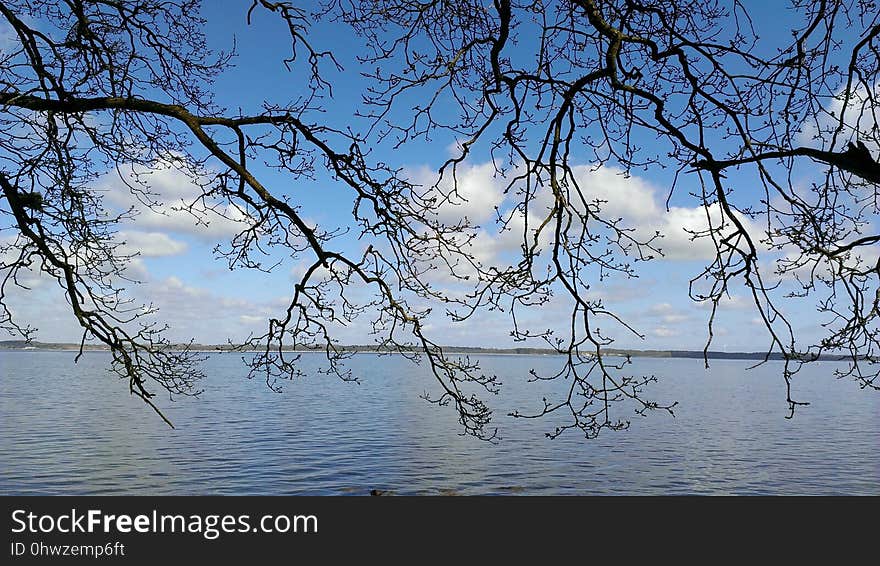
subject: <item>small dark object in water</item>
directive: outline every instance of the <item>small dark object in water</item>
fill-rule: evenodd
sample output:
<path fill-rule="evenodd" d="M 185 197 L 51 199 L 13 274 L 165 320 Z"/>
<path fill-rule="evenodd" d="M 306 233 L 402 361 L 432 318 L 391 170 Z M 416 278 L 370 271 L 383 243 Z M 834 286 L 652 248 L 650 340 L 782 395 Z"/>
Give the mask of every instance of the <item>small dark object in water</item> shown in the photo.
<path fill-rule="evenodd" d="M 370 492 L 371 497 L 372 496 L 381 496 L 387 494 L 388 492 L 384 490 L 374 489 L 373 488 Z"/>

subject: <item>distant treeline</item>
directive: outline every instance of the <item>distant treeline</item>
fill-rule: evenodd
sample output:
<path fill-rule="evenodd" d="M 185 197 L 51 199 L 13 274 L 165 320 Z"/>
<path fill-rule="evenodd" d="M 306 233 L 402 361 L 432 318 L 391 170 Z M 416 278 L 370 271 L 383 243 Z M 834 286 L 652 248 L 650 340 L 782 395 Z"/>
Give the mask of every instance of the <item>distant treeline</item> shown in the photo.
<path fill-rule="evenodd" d="M 558 351 L 548 348 L 521 347 L 517 348 L 497 348 L 454 346 L 447 346 L 443 348 L 448 353 L 471 354 L 538 355 L 562 355 Z M 612 356 L 629 357 L 674 358 L 683 358 L 704 359 L 704 351 L 678 350 L 646 350 L 624 349 L 605 349 L 604 354 Z M 0 350 L 51 350 L 60 351 L 79 350 L 80 345 L 76 343 L 52 343 L 18 340 L 0 341 Z M 778 353 L 750 352 L 732 352 L 710 351 L 705 354 L 710 359 L 755 360 L 784 360 L 783 354 Z M 170 349 L 178 350 L 187 349 L 208 352 L 235 352 L 239 350 L 235 347 L 227 344 L 216 345 L 195 343 L 169 345 Z M 336 348 L 348 352 L 382 352 L 381 348 L 375 345 L 345 345 Z M 104 345 L 86 343 L 82 348 L 87 351 L 105 351 L 109 349 Z M 289 347 L 286 351 L 321 352 L 325 348 Z M 827 355 L 819 356 L 820 360 L 834 361 L 845 360 L 847 356 Z M 417 347 L 411 347 L 406 351 L 418 351 Z M 813 355 L 807 359 L 813 360 L 818 359 Z M 388 351 L 382 353 L 396 353 Z"/>

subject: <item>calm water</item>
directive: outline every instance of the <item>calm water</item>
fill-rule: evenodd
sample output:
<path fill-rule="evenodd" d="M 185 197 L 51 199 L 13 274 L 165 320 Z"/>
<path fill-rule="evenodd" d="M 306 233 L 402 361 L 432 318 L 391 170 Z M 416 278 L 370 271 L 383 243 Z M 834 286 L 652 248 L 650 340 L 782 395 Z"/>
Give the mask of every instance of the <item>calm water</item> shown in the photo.
<path fill-rule="evenodd" d="M 460 436 L 453 411 L 428 404 L 418 396 L 436 389 L 425 371 L 398 357 L 357 356 L 350 364 L 364 380 L 360 386 L 317 374 L 287 385 L 282 395 L 271 392 L 262 382 L 245 380 L 238 356 L 216 354 L 207 363 L 206 392 L 199 398 L 159 402 L 178 428 L 170 430 L 105 370 L 109 357 L 103 353 L 88 353 L 75 366 L 67 352 L 0 352 L 0 494 L 365 494 L 375 488 L 413 494 L 880 494 L 880 394 L 831 377 L 832 364 L 821 363 L 798 374 L 798 397 L 813 403 L 787 421 L 784 388 L 776 364 L 746 372 L 747 362 L 717 361 L 705 372 L 700 361 L 636 359 L 632 371 L 663 376 L 654 389 L 655 398 L 680 401 L 674 418 L 658 413 L 645 418 L 634 417 L 631 429 L 587 441 L 576 432 L 550 442 L 542 434 L 557 424 L 552 420 L 524 421 L 504 417 L 511 409 L 534 409 L 549 385 L 525 385 L 520 375 L 527 366 L 550 369 L 556 362 L 552 357 L 484 356 L 483 367 L 504 378 L 506 393 L 490 398 L 503 439 L 498 446 Z M 320 356 L 305 355 L 303 365 L 318 368 Z"/>

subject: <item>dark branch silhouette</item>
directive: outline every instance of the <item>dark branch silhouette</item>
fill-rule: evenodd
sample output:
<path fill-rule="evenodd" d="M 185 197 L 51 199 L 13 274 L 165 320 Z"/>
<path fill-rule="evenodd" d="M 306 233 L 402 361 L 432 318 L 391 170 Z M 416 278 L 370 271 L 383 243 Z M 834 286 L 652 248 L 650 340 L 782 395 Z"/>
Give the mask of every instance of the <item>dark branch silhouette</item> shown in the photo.
<path fill-rule="evenodd" d="M 696 163 L 697 168 L 707 170 L 720 171 L 732 167 L 765 160 L 799 156 L 806 156 L 850 173 L 863 180 L 871 183 L 880 184 L 880 163 L 873 158 L 870 151 L 863 142 L 857 141 L 856 145 L 849 141 L 846 150 L 838 153 L 806 147 L 801 147 L 786 151 L 767 152 L 740 159 L 713 161 L 701 160 Z"/>

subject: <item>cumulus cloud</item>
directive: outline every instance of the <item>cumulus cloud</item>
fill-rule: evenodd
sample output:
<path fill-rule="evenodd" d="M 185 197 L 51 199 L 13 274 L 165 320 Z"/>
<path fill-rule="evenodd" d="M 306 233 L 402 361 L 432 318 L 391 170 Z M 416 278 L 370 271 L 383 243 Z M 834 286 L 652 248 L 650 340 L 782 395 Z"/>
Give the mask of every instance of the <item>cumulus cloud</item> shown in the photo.
<path fill-rule="evenodd" d="M 490 162 L 479 165 L 464 164 L 458 167 L 453 181 L 451 169 L 447 171 L 442 181 L 436 171 L 424 166 L 408 170 L 409 181 L 421 186 L 429 195 L 438 198 L 438 205 L 435 211 L 440 221 L 447 223 L 455 223 L 464 218 L 475 224 L 481 224 L 495 217 L 496 207 L 500 206 L 504 199 L 505 179 L 496 174 L 495 166 Z"/>
<path fill-rule="evenodd" d="M 262 298 L 254 298 L 223 295 L 214 290 L 191 284 L 176 276 L 170 276 L 163 279 L 150 281 L 149 285 L 138 287 L 137 292 L 143 295 L 141 299 L 159 309 L 158 316 L 171 327 L 171 338 L 178 340 L 186 340 L 193 337 L 200 341 L 224 343 L 227 338 L 238 338 L 266 323 L 267 316 L 273 312 L 273 306 Z"/>
<path fill-rule="evenodd" d="M 168 231 L 208 238 L 223 238 L 235 235 L 247 226 L 249 216 L 238 206 L 209 199 L 201 200 L 203 189 L 170 161 L 156 163 L 150 169 L 136 164 L 125 167 L 104 176 L 99 183 L 99 189 L 105 192 L 107 200 L 120 210 L 135 209 L 136 215 L 130 224 L 139 229 Z M 129 187 L 145 188 L 149 195 L 141 197 Z M 149 206 L 143 201 L 150 201 Z"/>
<path fill-rule="evenodd" d="M 664 326 L 659 326 L 661 327 L 654 328 L 651 333 L 655 336 L 661 338 L 666 338 L 678 336 L 681 333 L 677 330 Z"/>
<path fill-rule="evenodd" d="M 706 237 L 694 238 L 694 234 L 704 232 L 711 226 L 728 235 L 733 227 L 729 221 L 725 222 L 719 205 L 687 207 L 677 206 L 666 208 L 663 193 L 649 181 L 611 166 L 598 167 L 583 165 L 574 167 L 572 171 L 577 187 L 571 187 L 570 201 L 577 211 L 583 212 L 586 206 L 599 206 L 603 217 L 610 220 L 622 219 L 621 226 L 632 229 L 637 238 L 646 241 L 659 232 L 663 237 L 653 242 L 667 260 L 708 260 L 715 257 L 716 251 L 712 239 Z M 498 176 L 492 163 L 463 166 L 459 172 L 459 195 L 440 205 L 437 212 L 442 221 L 453 223 L 465 218 L 480 225 L 477 235 L 469 244 L 468 250 L 484 263 L 498 261 L 505 253 L 518 251 L 523 243 L 523 235 L 528 222 L 528 244 L 532 243 L 535 229 L 544 219 L 552 204 L 553 194 L 546 188 L 538 192 L 527 213 L 519 209 L 513 209 L 504 191 L 508 181 Z M 748 218 L 738 214 L 738 219 L 757 243 L 762 238 L 763 230 Z M 437 183 L 427 166 L 413 170 L 413 179 L 423 184 Z M 552 239 L 552 231 L 545 228 L 539 238 L 539 250 L 549 245 Z M 507 222 L 503 228 L 490 220 L 497 216 L 496 209 Z M 448 177 L 440 186 L 440 192 L 447 193 L 450 189 Z"/>
<path fill-rule="evenodd" d="M 860 133 L 871 133 L 866 137 L 859 138 L 874 152 L 880 150 L 878 146 L 877 127 L 880 122 L 880 109 L 876 103 L 880 93 L 880 84 L 875 84 L 871 93 L 863 84 L 852 91 L 848 100 L 843 90 L 830 100 L 825 108 L 804 122 L 796 139 L 798 144 L 816 147 L 823 147 L 830 138 L 829 133 L 835 131 L 842 119 L 844 126 L 842 141 L 848 141 L 851 136 Z"/>
<path fill-rule="evenodd" d="M 506 223 L 481 228 L 469 245 L 468 250 L 480 261 L 485 264 L 493 264 L 510 252 L 520 252 L 524 244 L 531 247 L 534 243 L 535 231 L 543 219 L 536 214 L 530 211 L 528 215 L 519 210 L 513 210 L 505 217 Z M 545 229 L 538 236 L 537 251 L 547 248 L 552 240 L 552 231 Z M 527 232 L 528 238 L 523 237 Z"/>
<path fill-rule="evenodd" d="M 186 243 L 174 239 L 162 232 L 145 232 L 134 230 L 125 230 L 117 233 L 116 238 L 119 243 L 119 252 L 128 255 L 136 254 L 145 257 L 157 257 L 177 255 L 185 252 L 189 248 Z"/>
<path fill-rule="evenodd" d="M 767 279 L 771 284 L 782 283 L 789 283 L 795 280 L 805 281 L 832 280 L 839 278 L 841 267 L 845 271 L 862 271 L 869 270 L 880 262 L 880 248 L 876 245 L 856 246 L 856 247 L 837 256 L 831 261 L 824 257 L 814 253 L 808 254 L 798 251 L 792 251 L 794 246 L 787 246 L 783 248 L 784 252 L 778 260 L 780 265 L 776 265 L 776 261 L 768 262 L 762 266 L 764 273 L 772 273 Z M 850 241 L 838 241 L 827 248 L 841 247 L 848 245 Z M 781 265 L 785 266 L 786 271 L 780 275 L 776 269 Z M 876 229 L 872 227 L 864 229 L 864 233 L 875 233 Z"/>
<path fill-rule="evenodd" d="M 656 196 L 657 191 L 649 182 L 637 176 L 627 175 L 620 169 L 608 166 L 598 167 L 583 165 L 574 167 L 572 172 L 587 204 L 596 201 L 606 201 L 601 204 L 602 214 L 609 218 L 623 218 L 630 222 L 652 222 L 664 212 L 658 203 Z"/>
<path fill-rule="evenodd" d="M 730 233 L 732 226 L 730 222 L 724 223 L 720 205 L 689 207 L 674 206 L 667 209 L 661 202 L 661 191 L 647 180 L 633 175 L 626 175 L 622 170 L 612 167 L 577 166 L 572 171 L 587 203 L 601 201 L 600 207 L 602 216 L 609 219 L 622 218 L 622 227 L 633 228 L 637 237 L 645 241 L 658 232 L 663 236 L 653 242 L 667 260 L 708 260 L 715 257 L 716 249 L 712 239 L 707 237 L 694 238 L 694 234 L 706 231 L 709 227 L 718 228 L 724 233 Z M 755 240 L 760 240 L 763 232 L 756 224 L 740 214 L 737 218 Z"/>
<path fill-rule="evenodd" d="M 755 306 L 752 296 L 733 294 L 725 294 L 720 299 L 717 306 L 718 310 L 738 311 L 753 310 Z M 696 303 L 703 308 L 709 309 L 712 308 L 712 301 L 703 301 L 703 302 Z"/>
<path fill-rule="evenodd" d="M 687 313 L 674 307 L 669 303 L 658 303 L 648 308 L 646 312 L 647 315 L 652 317 L 659 318 L 663 323 L 670 324 L 676 324 L 690 320 L 692 317 Z"/>

